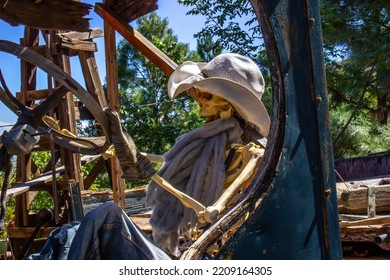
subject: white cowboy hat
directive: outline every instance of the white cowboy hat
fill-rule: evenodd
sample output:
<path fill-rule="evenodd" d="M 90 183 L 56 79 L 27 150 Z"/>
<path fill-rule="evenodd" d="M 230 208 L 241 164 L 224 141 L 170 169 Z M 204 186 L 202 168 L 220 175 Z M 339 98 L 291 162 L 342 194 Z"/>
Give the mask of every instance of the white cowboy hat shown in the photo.
<path fill-rule="evenodd" d="M 171 99 L 176 97 L 179 94 L 191 88 L 195 88 L 223 98 L 231 103 L 237 113 L 246 121 L 254 125 L 258 132 L 264 137 L 268 136 L 270 124 L 270 119 L 266 109 L 261 100 L 264 90 L 264 80 L 260 70 L 254 62 L 247 58 L 237 54 L 231 53 L 223 54 L 217 56 L 208 63 L 197 63 L 188 61 L 177 67 L 169 79 L 168 84 L 168 94 Z"/>

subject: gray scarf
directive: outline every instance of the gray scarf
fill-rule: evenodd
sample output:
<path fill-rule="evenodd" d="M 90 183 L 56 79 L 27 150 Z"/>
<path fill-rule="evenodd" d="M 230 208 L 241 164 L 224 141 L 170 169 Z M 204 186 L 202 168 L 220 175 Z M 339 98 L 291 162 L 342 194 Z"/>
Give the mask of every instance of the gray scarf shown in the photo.
<path fill-rule="evenodd" d="M 158 173 L 173 186 L 177 189 L 189 195 L 207 207 L 211 205 L 218 199 L 222 192 L 225 178 L 225 169 L 224 165 L 225 157 L 225 150 L 229 148 L 232 143 L 238 143 L 243 133 L 238 121 L 234 118 L 225 120 L 221 119 L 208 123 L 201 127 L 184 134 L 177 138 L 175 145 L 164 155 L 165 161 Z M 147 205 L 153 209 L 150 221 L 153 229 L 153 239 L 161 248 L 176 256 L 180 255 L 178 248 L 178 241 L 179 233 L 185 233 L 196 227 L 199 228 L 200 225 L 193 210 L 185 207 L 179 200 L 152 181 L 147 188 Z"/>

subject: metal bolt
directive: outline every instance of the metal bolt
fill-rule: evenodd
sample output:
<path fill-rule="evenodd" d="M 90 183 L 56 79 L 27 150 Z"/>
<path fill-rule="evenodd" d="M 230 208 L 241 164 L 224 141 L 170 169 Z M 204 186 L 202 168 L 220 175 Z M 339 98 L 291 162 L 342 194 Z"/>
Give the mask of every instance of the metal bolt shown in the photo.
<path fill-rule="evenodd" d="M 309 25 L 311 29 L 313 27 L 315 23 L 315 19 L 314 18 L 310 18 L 309 21 Z"/>

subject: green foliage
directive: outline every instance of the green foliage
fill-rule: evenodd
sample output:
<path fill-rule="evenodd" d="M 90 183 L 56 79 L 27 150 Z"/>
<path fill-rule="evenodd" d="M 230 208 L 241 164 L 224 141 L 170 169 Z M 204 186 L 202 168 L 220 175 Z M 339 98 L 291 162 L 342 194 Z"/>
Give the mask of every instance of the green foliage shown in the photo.
<path fill-rule="evenodd" d="M 218 42 L 214 42 L 212 36 L 209 34 L 205 34 L 205 36 L 197 39 L 197 51 L 200 56 L 202 61 L 207 62 L 211 60 L 222 52 L 222 47 Z"/>
<path fill-rule="evenodd" d="M 332 109 L 341 107 L 351 112 L 358 106 L 358 115 L 376 115 L 376 119 L 371 119 L 374 124 L 387 125 L 390 106 L 390 82 L 388 78 L 390 66 L 389 21 L 389 2 L 381 0 L 365 1 L 354 1 L 326 0 L 321 2 L 322 20 L 324 43 L 324 48 L 327 55 L 327 79 L 332 105 Z"/>
<path fill-rule="evenodd" d="M 0 231 L 0 239 L 4 239 L 7 237 L 6 230 L 7 227 L 9 223 L 13 220 L 15 216 L 14 214 L 15 202 L 15 198 L 11 198 L 7 203 L 6 207 L 6 211 L 4 220 L 5 224 L 3 228 Z M 3 174 L 1 174 L 0 177 L 1 182 L 3 182 Z"/>
<path fill-rule="evenodd" d="M 52 197 L 48 192 L 44 191 L 39 191 L 34 198 L 29 207 L 29 210 L 33 212 L 37 212 L 41 209 L 46 208 L 53 208 L 54 206 L 54 202 Z"/>
<path fill-rule="evenodd" d="M 389 2 L 385 0 L 360 1 L 356 0 L 320 0 L 324 47 L 326 64 L 327 83 L 330 101 L 332 135 L 339 140 L 335 144 L 335 157 L 356 156 L 382 150 L 389 150 L 387 125 L 390 106 L 389 51 Z M 208 0 L 178 0 L 178 2 L 190 8 L 188 14 L 195 15 L 203 15 L 206 19 L 205 25 L 199 33 L 195 34 L 196 38 L 205 40 L 210 37 L 221 47 L 226 51 L 236 52 L 250 57 L 260 65 L 265 77 L 267 87 L 263 100 L 267 108 L 270 109 L 271 97 L 268 63 L 262 43 L 262 36 L 249 1 L 233 0 L 228 1 Z"/>
<path fill-rule="evenodd" d="M 390 83 L 388 78 L 390 61 L 388 55 L 390 51 L 389 38 L 389 6 L 388 1 L 377 0 L 373 1 L 351 1 L 328 0 L 321 1 L 322 21 L 323 33 L 327 67 L 327 82 L 330 100 L 332 123 L 333 138 L 338 141 L 334 144 L 335 158 L 358 156 L 390 149 L 390 145 L 388 141 L 388 118 L 390 107 Z M 341 119 L 345 124 L 340 123 Z"/>
<path fill-rule="evenodd" d="M 334 154 L 335 158 L 345 158 L 358 156 L 362 156 L 374 153 L 385 151 L 390 149 L 390 126 L 383 126 L 376 124 L 373 125 L 369 118 L 365 118 L 364 116 L 358 115 L 353 123 L 350 124 L 338 142 L 334 146 Z M 330 111 L 330 114 L 332 126 L 332 133 L 334 137 L 349 118 L 349 110 L 335 109 Z"/>
<path fill-rule="evenodd" d="M 4 219 L 5 226 L 0 230 L 0 239 L 2 239 L 6 238 L 6 230 L 5 230 L 8 225 L 14 218 L 15 198 L 13 198 L 6 202 L 6 211 Z M 10 178 L 10 186 L 15 180 L 15 169 L 14 167 L 11 171 Z M 0 172 L 0 187 L 4 186 L 3 185 L 4 179 L 4 172 Z"/>
<path fill-rule="evenodd" d="M 170 149 L 178 135 L 199 125 L 203 122 L 197 113 L 196 106 L 191 98 L 184 93 L 174 100 L 169 100 L 167 92 L 168 78 L 154 65 L 126 41 L 122 40 L 118 47 L 118 57 L 121 106 L 121 115 L 124 126 L 135 142 L 139 150 L 148 152 L 161 154 Z M 197 54 L 190 51 L 188 45 L 178 42 L 177 36 L 173 35 L 173 30 L 169 28 L 167 19 L 161 19 L 154 12 L 149 15 L 141 18 L 137 21 L 138 29 L 142 34 L 178 64 L 188 60 L 199 60 Z"/>
<path fill-rule="evenodd" d="M 35 196 L 29 207 L 29 210 L 33 212 L 38 212 L 40 209 L 45 208 L 52 208 L 54 205 L 52 196 L 47 192 L 45 191 L 39 191 Z M 37 166 L 40 170 L 44 170 L 47 165 L 50 164 L 51 157 L 51 153 L 48 151 L 40 151 L 36 152 L 33 152 L 31 155 L 33 161 Z"/>
<path fill-rule="evenodd" d="M 256 55 L 262 47 L 261 33 L 250 2 L 246 0 L 231 0 L 227 1 L 211 0 L 178 0 L 179 3 L 191 8 L 187 14 L 192 15 L 203 15 L 206 19 L 204 26 L 201 31 L 195 34 L 194 37 L 201 40 L 205 38 L 211 37 L 219 48 L 244 55 L 249 57 L 256 61 L 257 57 Z"/>
<path fill-rule="evenodd" d="M 107 188 L 110 186 L 110 181 L 109 176 L 106 169 L 104 167 L 103 169 L 96 178 L 92 184 L 89 188 L 89 190 L 95 190 Z M 94 166 L 97 160 L 95 160 L 91 162 L 82 166 L 82 170 L 84 177 L 83 179 L 87 178 L 86 177 L 90 172 Z"/>

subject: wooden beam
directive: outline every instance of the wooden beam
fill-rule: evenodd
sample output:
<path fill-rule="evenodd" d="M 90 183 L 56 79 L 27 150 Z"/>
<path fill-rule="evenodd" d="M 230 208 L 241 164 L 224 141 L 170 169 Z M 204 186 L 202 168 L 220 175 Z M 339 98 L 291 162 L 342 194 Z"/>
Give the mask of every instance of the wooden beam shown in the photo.
<path fill-rule="evenodd" d="M 115 31 L 111 25 L 105 19 L 104 24 L 104 35 L 106 64 L 107 94 L 107 99 L 108 107 L 115 110 L 119 112 L 120 106 L 120 102 L 118 88 L 118 66 L 117 59 L 116 44 Z M 108 160 L 109 167 L 108 172 L 110 176 L 114 202 L 118 204 L 122 209 L 125 209 L 125 181 L 121 178 L 122 172 L 117 158 L 114 157 Z M 112 0 L 105 0 L 106 5 L 111 5 L 116 1 Z"/>
<path fill-rule="evenodd" d="M 338 191 L 338 200 L 339 212 L 341 213 L 362 214 L 367 213 L 368 201 L 368 188 L 360 186 L 359 187 L 351 188 L 350 189 L 346 188 Z M 376 212 L 386 212 L 390 211 L 390 185 L 378 185 L 374 187 L 375 191 L 375 196 Z"/>
<path fill-rule="evenodd" d="M 20 101 L 25 100 L 26 102 L 30 102 L 32 101 L 46 99 L 49 95 L 49 90 L 47 89 L 42 89 L 40 90 L 27 90 L 27 91 L 23 93 L 21 92 L 17 92 L 16 94 L 16 98 Z"/>
<path fill-rule="evenodd" d="M 25 92 L 29 90 L 36 90 L 36 81 L 37 67 L 34 65 L 24 60 L 21 60 L 21 92 Z M 16 226 L 27 226 L 28 222 L 28 207 L 34 196 L 34 194 L 25 194 L 21 196 L 18 196 L 16 200 L 15 213 L 15 222 Z M 19 155 L 17 158 L 17 167 L 16 182 L 21 183 L 25 182 L 30 180 L 31 176 L 31 154 L 27 155 Z M 39 42 L 39 30 L 25 27 L 24 32 L 24 38 L 21 39 L 21 45 L 29 47 L 34 46 L 38 46 Z M 32 102 L 27 102 L 25 96 L 23 95 L 21 102 L 27 106 L 33 106 Z"/>
<path fill-rule="evenodd" d="M 170 76 L 177 67 L 178 65 L 165 54 L 155 46 L 137 31 L 133 28 L 118 14 L 106 5 L 99 3 L 95 5 L 95 9 L 96 13 L 104 19 L 104 21 L 117 31 L 131 44 L 168 76 Z"/>
<path fill-rule="evenodd" d="M 58 37 L 63 41 L 67 40 L 67 41 L 71 42 L 73 40 L 90 40 L 96 38 L 103 37 L 103 30 L 100 28 L 94 28 L 87 32 L 62 32 L 58 33 Z"/>
<path fill-rule="evenodd" d="M 370 218 L 356 221 L 344 222 L 340 222 L 340 227 L 342 228 L 355 226 L 363 226 L 382 225 L 390 225 L 390 216 L 388 215 L 384 216 L 378 216 L 374 218 Z"/>
<path fill-rule="evenodd" d="M 157 1 L 158 0 L 122 0 L 120 1 L 116 1 L 112 8 L 114 10 L 119 14 L 128 22 L 130 22 L 155 10 L 158 8 Z"/>
<path fill-rule="evenodd" d="M 92 5 L 77 1 L 59 0 L 42 1 L 20 0 L 14 1 L 0 0 L 0 18 L 12 25 L 23 25 L 34 28 L 54 30 L 64 30 L 85 31 L 89 31 L 89 18 L 84 17 L 90 14 L 89 13 Z"/>
<path fill-rule="evenodd" d="M 62 48 L 64 48 L 72 50 L 81 51 L 96 52 L 97 50 L 97 46 L 95 42 L 85 41 L 79 40 L 75 40 L 70 43 L 66 42 L 62 42 L 61 45 Z"/>
<path fill-rule="evenodd" d="M 365 242 L 374 243 L 375 241 L 375 237 L 379 234 L 380 234 L 387 231 L 385 230 L 390 230 L 390 226 L 380 225 L 370 225 L 366 226 L 356 226 L 344 227 L 340 228 L 340 233 L 341 241 L 344 242 Z"/>
<path fill-rule="evenodd" d="M 30 238 L 32 234 L 35 229 L 35 227 L 8 227 L 7 230 L 7 235 L 11 238 Z M 42 227 L 38 232 L 36 238 L 47 238 L 51 232 L 57 228 L 58 227 Z"/>
<path fill-rule="evenodd" d="M 90 52 L 80 51 L 79 54 L 79 58 L 84 78 L 86 84 L 87 90 L 98 102 L 102 109 L 107 107 L 107 103 L 104 92 L 99 73 L 98 68 L 94 54 L 94 53 Z"/>

